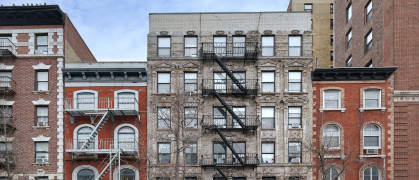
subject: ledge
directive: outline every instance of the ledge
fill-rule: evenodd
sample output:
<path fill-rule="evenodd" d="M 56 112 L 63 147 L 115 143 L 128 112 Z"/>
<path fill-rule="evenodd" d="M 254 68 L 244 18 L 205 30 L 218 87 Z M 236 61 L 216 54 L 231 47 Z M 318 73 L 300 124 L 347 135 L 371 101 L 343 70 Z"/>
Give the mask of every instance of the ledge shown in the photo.
<path fill-rule="evenodd" d="M 387 109 L 384 107 L 378 107 L 376 108 L 359 108 L 360 113 L 361 112 L 368 111 L 379 110 L 384 111 Z"/>
<path fill-rule="evenodd" d="M 377 157 L 381 158 L 385 158 L 387 156 L 385 155 L 361 155 L 358 157 L 363 158 L 377 158 Z"/>
<path fill-rule="evenodd" d="M 346 110 L 346 108 L 329 108 L 325 109 L 321 108 L 319 110 L 320 112 L 327 111 L 338 111 L 345 112 Z"/>
<path fill-rule="evenodd" d="M 49 126 L 32 126 L 33 129 L 48 129 L 51 127 Z"/>
<path fill-rule="evenodd" d="M 43 94 L 41 93 L 50 94 L 50 90 L 46 90 L 44 91 L 32 91 L 33 94 L 39 94 L 37 93 Z"/>
<path fill-rule="evenodd" d="M 33 166 L 48 166 L 52 163 L 32 163 Z"/>

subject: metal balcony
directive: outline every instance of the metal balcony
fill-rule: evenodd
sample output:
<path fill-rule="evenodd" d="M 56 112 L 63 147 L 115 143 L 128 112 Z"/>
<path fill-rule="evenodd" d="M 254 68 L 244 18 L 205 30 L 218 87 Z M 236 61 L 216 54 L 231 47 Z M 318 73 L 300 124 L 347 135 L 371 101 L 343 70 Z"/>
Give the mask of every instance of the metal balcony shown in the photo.
<path fill-rule="evenodd" d="M 239 154 L 244 163 L 244 165 L 240 164 L 239 160 L 233 155 L 228 155 L 222 154 L 224 155 L 216 154 L 213 154 L 209 155 L 203 155 L 201 156 L 200 165 L 203 167 L 219 166 L 223 167 L 255 167 L 259 165 L 259 161 L 258 156 L 257 154 Z"/>
<path fill-rule="evenodd" d="M 258 79 L 238 79 L 239 83 L 247 90 L 243 91 L 236 85 L 235 85 L 231 79 L 203 79 L 202 82 L 202 94 L 205 95 L 213 95 L 215 90 L 218 94 L 231 95 L 257 95 L 259 86 L 258 81 Z"/>
<path fill-rule="evenodd" d="M 206 43 L 202 43 L 201 46 L 202 44 L 199 54 L 200 59 L 204 61 L 213 61 L 216 54 L 222 60 L 231 60 L 252 61 L 256 61 L 258 57 L 258 43 L 256 42 L 229 43 L 217 43 L 210 42 Z"/>
<path fill-rule="evenodd" d="M 0 151 L 0 169 L 3 169 L 7 168 L 8 163 L 10 166 L 10 168 L 14 168 L 16 164 L 15 163 L 15 158 L 16 160 L 15 156 L 17 155 L 13 155 L 12 149 L 11 148 L 7 154 L 7 152 L 3 150 L 4 151 Z"/>
<path fill-rule="evenodd" d="M 4 38 L 0 37 L 0 58 L 3 57 L 11 57 L 16 58 L 16 46 L 8 39 L 10 38 Z"/>
<path fill-rule="evenodd" d="M 13 78 L 6 76 L 0 76 L 0 93 L 9 94 L 15 94 L 16 82 L 11 79 Z"/>
<path fill-rule="evenodd" d="M 92 141 L 90 145 L 87 148 L 81 149 L 82 145 L 88 140 L 84 139 L 66 139 L 65 146 L 66 152 L 67 152 L 74 155 L 86 154 L 106 154 L 113 153 L 117 152 L 119 148 L 126 154 L 137 155 L 139 154 L 139 147 L 138 140 L 134 139 L 111 139 L 107 138 L 109 139 L 99 139 Z"/>
<path fill-rule="evenodd" d="M 115 98 L 111 97 L 109 98 L 65 98 L 65 111 L 71 116 L 85 116 L 93 114 L 100 112 L 110 111 L 112 115 L 116 116 L 125 115 L 138 115 L 139 104 L 136 98 Z"/>
<path fill-rule="evenodd" d="M 8 131 L 14 130 L 15 128 L 12 123 L 14 118 L 12 117 L 4 117 L 0 115 L 0 129 L 4 130 L 5 128 Z"/>
<path fill-rule="evenodd" d="M 211 130 L 215 128 L 216 127 L 221 130 L 255 130 L 260 126 L 260 122 L 259 117 L 260 116 L 254 115 L 239 116 L 240 120 L 245 124 L 245 127 L 241 127 L 238 122 L 236 122 L 231 115 L 227 116 L 227 118 L 220 117 L 215 117 L 212 115 L 203 115 L 203 117 L 201 121 L 202 128 L 204 129 Z"/>

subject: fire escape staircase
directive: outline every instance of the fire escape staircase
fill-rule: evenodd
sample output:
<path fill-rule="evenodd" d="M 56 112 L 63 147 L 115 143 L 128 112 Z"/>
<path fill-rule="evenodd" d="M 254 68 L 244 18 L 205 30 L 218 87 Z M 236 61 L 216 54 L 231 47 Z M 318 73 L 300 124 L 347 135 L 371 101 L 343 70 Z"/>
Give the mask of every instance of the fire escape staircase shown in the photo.
<path fill-rule="evenodd" d="M 121 154 L 125 154 L 124 153 L 122 149 L 118 149 L 118 151 L 111 153 L 106 157 L 104 159 L 98 167 L 98 169 L 101 169 L 103 166 L 103 168 L 99 175 L 94 179 L 97 180 L 102 180 L 106 175 L 109 171 L 112 171 L 112 168 L 115 167 L 120 167 L 121 158 Z M 105 161 L 109 159 L 109 162 Z M 93 177 L 88 178 L 91 179 L 93 179 Z M 118 166 L 115 165 L 117 164 Z M 110 175 L 112 175 L 111 173 Z M 112 177 L 111 179 L 113 179 Z"/>
<path fill-rule="evenodd" d="M 89 137 L 86 141 L 82 146 L 80 149 L 88 149 L 90 145 L 95 144 L 90 142 L 94 142 L 95 139 L 98 134 L 110 117 L 110 113 L 111 112 L 107 111 L 104 113 L 99 113 L 102 115 L 101 118 L 95 127 L 92 132 L 89 136 Z"/>

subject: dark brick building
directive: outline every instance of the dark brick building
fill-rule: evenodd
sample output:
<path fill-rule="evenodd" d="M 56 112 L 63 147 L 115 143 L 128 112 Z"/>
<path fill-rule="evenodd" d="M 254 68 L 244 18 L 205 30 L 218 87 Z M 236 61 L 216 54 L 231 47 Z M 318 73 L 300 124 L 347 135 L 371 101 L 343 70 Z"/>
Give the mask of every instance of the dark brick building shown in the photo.
<path fill-rule="evenodd" d="M 416 179 L 419 174 L 419 128 L 419 122 L 416 120 L 419 119 L 419 64 L 417 59 L 419 56 L 418 46 L 419 39 L 418 35 L 419 24 L 417 19 L 418 13 L 419 1 L 415 0 L 402 0 L 398 1 L 390 0 L 365 0 L 353 1 L 350 0 L 346 1 L 335 1 L 335 67 L 351 67 L 380 67 L 397 66 L 398 68 L 395 73 L 394 90 L 395 111 L 394 142 L 395 145 L 394 150 L 395 154 L 394 161 L 394 179 Z"/>

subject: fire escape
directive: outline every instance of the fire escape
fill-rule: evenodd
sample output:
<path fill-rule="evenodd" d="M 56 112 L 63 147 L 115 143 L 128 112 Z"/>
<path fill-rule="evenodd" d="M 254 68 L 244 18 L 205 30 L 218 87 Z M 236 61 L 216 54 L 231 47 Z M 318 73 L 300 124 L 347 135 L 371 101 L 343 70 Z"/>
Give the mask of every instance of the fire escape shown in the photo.
<path fill-rule="evenodd" d="M 229 104 L 224 100 L 223 96 L 253 96 L 257 95 L 258 85 L 258 81 L 254 79 L 237 78 L 234 74 L 224 63 L 224 61 L 239 61 L 255 63 L 257 61 L 258 51 L 257 42 L 243 42 L 241 43 L 224 43 L 220 44 L 212 43 L 202 43 L 200 51 L 200 58 L 203 62 L 210 61 L 217 63 L 226 75 L 226 79 L 203 79 L 202 84 L 202 94 L 205 96 L 211 95 L 217 99 L 221 104 L 222 106 L 215 108 L 220 112 L 222 119 L 221 121 L 216 120 L 214 115 L 204 115 L 201 123 L 203 130 L 215 131 L 221 138 L 224 144 L 231 151 L 232 155 L 222 155 L 221 158 L 217 158 L 215 154 L 206 156 L 202 155 L 200 162 L 201 167 L 213 167 L 221 175 L 222 179 L 227 180 L 227 177 L 222 168 L 223 167 L 242 167 L 243 169 L 246 167 L 255 167 L 260 163 L 256 154 L 252 154 L 240 153 L 236 151 L 231 142 L 229 142 L 223 132 L 224 131 L 243 131 L 256 130 L 260 124 L 259 117 L 256 115 L 237 115 Z"/>

